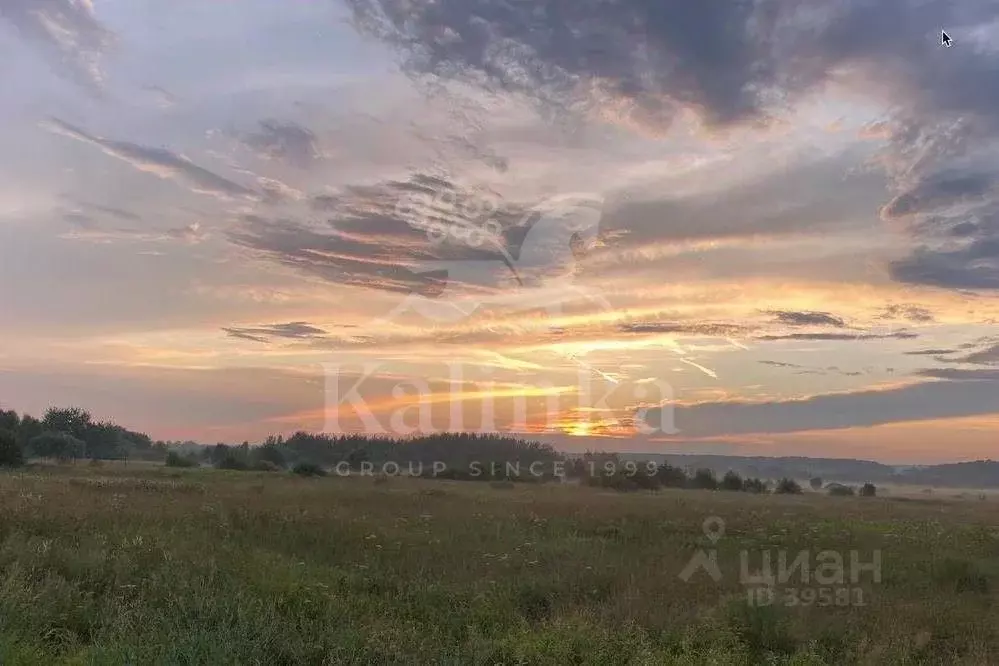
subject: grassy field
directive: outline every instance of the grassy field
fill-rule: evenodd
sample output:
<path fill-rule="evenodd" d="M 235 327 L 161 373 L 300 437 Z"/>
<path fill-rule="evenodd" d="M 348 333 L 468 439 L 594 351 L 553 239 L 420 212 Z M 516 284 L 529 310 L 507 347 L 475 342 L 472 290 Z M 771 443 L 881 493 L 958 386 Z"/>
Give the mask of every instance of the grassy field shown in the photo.
<path fill-rule="evenodd" d="M 768 664 L 999 664 L 999 617 L 994 604 L 999 573 L 999 504 L 991 500 L 774 496 L 688 490 L 625 494 L 553 485 L 502 488 L 483 483 L 332 477 L 303 480 L 283 474 L 80 465 L 0 474 L 0 663 L 6 664 Z M 763 550 L 847 553 L 854 548 L 867 563 L 875 549 L 882 552 L 881 581 L 863 575 L 863 606 L 750 605 L 740 577 L 740 551 L 747 550 L 755 567 Z M 701 571 L 686 583 L 678 576 L 696 552 L 716 548 L 723 577 L 718 583 Z M 716 543 L 706 538 L 701 525 L 709 515 L 724 519 L 726 532 Z"/>

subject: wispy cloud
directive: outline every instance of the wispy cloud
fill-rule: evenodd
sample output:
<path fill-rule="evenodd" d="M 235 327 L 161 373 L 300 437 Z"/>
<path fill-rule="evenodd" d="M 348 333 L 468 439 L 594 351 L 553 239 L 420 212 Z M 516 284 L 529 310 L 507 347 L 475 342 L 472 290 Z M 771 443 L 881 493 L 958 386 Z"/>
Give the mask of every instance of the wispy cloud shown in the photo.
<path fill-rule="evenodd" d="M 166 179 L 172 179 L 187 184 L 193 191 L 228 199 L 232 198 L 259 199 L 259 194 L 252 190 L 227 179 L 197 165 L 187 158 L 163 148 L 153 148 L 129 142 L 113 140 L 94 135 L 61 120 L 50 118 L 41 123 L 43 127 L 54 133 L 60 134 L 97 147 L 106 154 L 123 161 L 139 171 L 153 174 Z"/>
<path fill-rule="evenodd" d="M 0 5 L 0 16 L 11 22 L 24 37 L 40 45 L 54 59 L 56 66 L 80 83 L 95 92 L 102 91 L 105 81 L 103 60 L 108 50 L 116 41 L 113 34 L 97 20 L 92 0 L 4 0 Z"/>

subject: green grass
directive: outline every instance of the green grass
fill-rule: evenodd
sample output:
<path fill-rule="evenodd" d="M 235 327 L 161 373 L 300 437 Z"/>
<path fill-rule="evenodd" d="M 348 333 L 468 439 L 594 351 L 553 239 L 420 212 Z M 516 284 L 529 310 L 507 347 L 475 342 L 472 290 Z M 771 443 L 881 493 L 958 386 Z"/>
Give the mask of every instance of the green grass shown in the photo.
<path fill-rule="evenodd" d="M 999 579 L 999 503 L 899 501 L 885 498 L 832 498 L 819 495 L 773 496 L 697 491 L 622 494 L 590 488 L 532 484 L 510 488 L 481 483 L 362 478 L 300 478 L 286 474 L 103 465 L 37 469 L 0 474 L 0 664 L 734 664 L 989 664 L 999 652 L 999 616 L 994 605 Z M 750 549 L 754 566 L 762 549 L 797 551 L 860 550 L 865 562 L 875 548 L 882 550 L 882 581 L 862 578 L 865 607 L 749 606 L 738 574 L 741 549 Z M 702 574 L 685 583 L 677 576 L 697 550 L 713 546 L 701 530 L 707 516 L 722 517 L 727 533 L 716 545 L 724 577 L 718 584 Z"/>

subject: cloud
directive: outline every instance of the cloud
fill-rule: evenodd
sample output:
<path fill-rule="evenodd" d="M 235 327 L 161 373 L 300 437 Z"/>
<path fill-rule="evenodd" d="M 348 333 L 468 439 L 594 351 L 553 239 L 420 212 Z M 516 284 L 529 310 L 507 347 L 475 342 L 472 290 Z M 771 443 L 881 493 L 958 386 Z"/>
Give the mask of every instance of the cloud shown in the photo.
<path fill-rule="evenodd" d="M 932 348 L 928 349 L 903 352 L 907 355 L 916 355 L 939 356 L 949 355 L 957 352 L 957 350 L 951 349 L 944 349 Z"/>
<path fill-rule="evenodd" d="M 899 281 L 962 288 L 999 289 L 999 170 L 992 159 L 999 144 L 999 52 L 969 39 L 956 49 L 941 49 L 937 41 L 941 24 L 959 36 L 974 27 L 994 24 L 999 16 L 995 3 L 928 3 L 917 0 L 762 2 L 658 2 L 654 0 L 582 0 L 537 10 L 534 4 L 485 0 L 348 0 L 360 29 L 400 49 L 412 74 L 456 79 L 536 100 L 546 111 L 575 118 L 600 116 L 662 136 L 681 114 L 693 114 L 712 132 L 739 126 L 768 126 L 797 104 L 834 82 L 889 112 L 865 131 L 885 142 L 881 162 L 892 182 L 893 200 L 879 206 L 885 218 L 904 221 L 922 243 L 916 255 L 895 265 L 893 275 Z M 932 239 L 959 228 L 969 247 L 937 246 Z"/>
<path fill-rule="evenodd" d="M 965 356 L 953 359 L 954 362 L 984 365 L 994 365 L 999 363 L 999 344 L 994 344 L 969 354 Z"/>
<path fill-rule="evenodd" d="M 473 293 L 496 296 L 517 286 L 535 287 L 574 269 L 576 257 L 592 240 L 589 227 L 577 229 L 577 220 L 570 215 L 563 218 L 555 211 L 510 201 L 439 175 L 416 173 L 410 179 L 347 187 L 335 193 L 314 196 L 309 202 L 313 212 L 322 215 L 326 221 L 265 218 L 246 214 L 238 227 L 229 231 L 229 239 L 268 258 L 331 282 L 386 291 L 434 296 L 448 289 L 452 294 Z"/>
<path fill-rule="evenodd" d="M 893 304 L 886 307 L 879 316 L 880 319 L 903 319 L 917 323 L 926 323 L 935 321 L 935 317 L 931 311 L 920 306 Z"/>
<path fill-rule="evenodd" d="M 159 231 L 151 230 L 139 230 L 117 227 L 102 227 L 90 217 L 76 213 L 66 213 L 64 219 L 79 229 L 61 235 L 62 238 L 100 243 L 129 242 L 165 242 L 178 241 L 193 245 L 198 244 L 206 240 L 209 236 L 202 228 L 200 223 L 196 222 Z"/>
<path fill-rule="evenodd" d="M 935 174 L 923 180 L 910 189 L 898 195 L 882 209 L 882 219 L 889 220 L 936 212 L 940 208 L 971 200 L 980 200 L 996 186 L 994 178 L 990 173 L 965 173 L 959 172 Z"/>
<path fill-rule="evenodd" d="M 222 328 L 230 337 L 264 343 L 269 343 L 274 339 L 307 340 L 322 339 L 329 335 L 327 331 L 312 325 L 307 322 L 288 322 L 290 323 L 264 325 L 252 327 L 234 327 Z"/>
<path fill-rule="evenodd" d="M 885 389 L 870 389 L 847 393 L 825 394 L 794 400 L 758 402 L 725 401 L 686 405 L 672 405 L 664 411 L 650 410 L 645 421 L 653 427 L 659 427 L 665 418 L 672 418 L 680 437 L 706 437 L 760 433 L 783 433 L 841 429 L 999 413 L 999 371 L 969 372 L 941 370 L 927 370 L 921 375 L 940 379 Z"/>
<path fill-rule="evenodd" d="M 798 365 L 798 364 L 768 360 L 759 360 L 758 363 L 775 367 L 788 368 L 802 368 L 803 366 Z"/>
<path fill-rule="evenodd" d="M 903 282 L 930 285 L 948 288 L 975 289 L 999 289 L 999 236 L 995 237 L 979 238 L 958 249 L 949 250 L 923 246 L 908 258 L 894 262 L 891 267 L 893 277 Z"/>
<path fill-rule="evenodd" d="M 175 180 L 187 183 L 193 191 L 226 199 L 237 198 L 258 200 L 260 196 L 256 192 L 196 165 L 187 158 L 162 148 L 152 148 L 128 142 L 111 140 L 90 134 L 68 123 L 53 118 L 42 122 L 43 127 L 54 133 L 63 135 L 97 147 L 107 154 L 123 161 L 140 171 L 154 174 L 162 178 Z"/>
<path fill-rule="evenodd" d="M 903 331 L 885 334 L 861 334 L 839 333 L 802 333 L 758 336 L 756 340 L 767 341 L 792 340 L 833 341 L 852 341 L 894 339 L 917 339 L 919 334 Z"/>
<path fill-rule="evenodd" d="M 307 169 L 323 156 L 316 135 L 310 130 L 295 122 L 270 119 L 260 121 L 258 130 L 244 135 L 243 142 L 263 158 L 281 161 L 301 169 Z"/>
<path fill-rule="evenodd" d="M 650 333 L 654 334 L 673 333 L 712 337 L 724 337 L 741 335 L 752 329 L 742 325 L 719 323 L 678 322 L 636 322 L 620 324 L 618 330 L 625 333 Z"/>
<path fill-rule="evenodd" d="M 825 312 L 805 311 L 773 311 L 769 314 L 775 315 L 776 321 L 789 326 L 829 326 L 841 328 L 846 326 L 845 321 L 841 318 Z"/>
<path fill-rule="evenodd" d="M 7 19 L 26 38 L 39 44 L 55 58 L 57 66 L 78 82 L 95 92 L 102 90 L 105 78 L 101 63 L 115 40 L 113 34 L 98 21 L 95 15 L 92 0 L 4 0 L 0 5 L 0 17 Z"/>

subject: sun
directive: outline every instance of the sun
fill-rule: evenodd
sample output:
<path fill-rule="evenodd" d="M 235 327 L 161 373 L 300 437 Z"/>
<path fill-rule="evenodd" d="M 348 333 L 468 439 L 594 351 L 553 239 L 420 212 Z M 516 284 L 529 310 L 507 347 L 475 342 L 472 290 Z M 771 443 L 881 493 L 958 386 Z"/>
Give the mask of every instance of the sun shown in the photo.
<path fill-rule="evenodd" d="M 587 423 L 575 423 L 565 429 L 566 434 L 576 437 L 583 437 L 591 435 L 591 424 Z"/>

